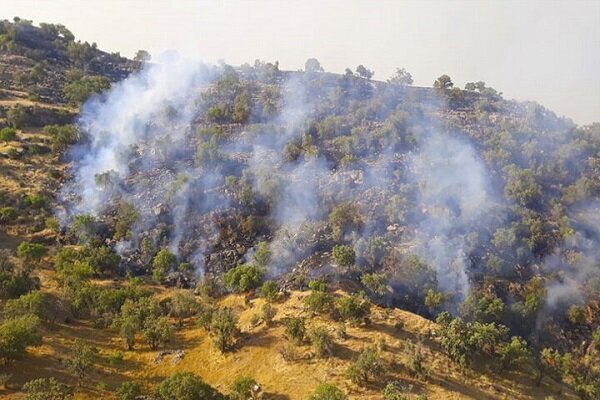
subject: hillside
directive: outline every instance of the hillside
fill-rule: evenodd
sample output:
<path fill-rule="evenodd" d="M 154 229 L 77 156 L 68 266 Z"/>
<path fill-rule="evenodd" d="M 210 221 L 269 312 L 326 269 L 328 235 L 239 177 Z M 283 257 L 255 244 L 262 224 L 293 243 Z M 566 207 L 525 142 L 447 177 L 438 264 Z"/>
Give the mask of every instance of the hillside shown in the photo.
<path fill-rule="evenodd" d="M 411 75 L 402 69 L 387 82 L 374 81 L 364 67 L 341 75 L 324 72 L 316 59 L 307 60 L 306 71 L 280 71 L 277 63 L 256 61 L 252 66 L 204 65 L 168 53 L 153 61 L 139 51 L 139 62 L 101 51 L 93 44 L 77 42 L 65 26 L 17 20 L 0 24 L 0 282 L 3 309 L 0 339 L 2 398 L 24 398 L 36 388 L 27 381 L 53 377 L 69 387 L 38 380 L 38 392 L 73 391 L 78 398 L 154 396 L 165 399 L 179 399 L 163 381 L 177 372 L 189 371 L 208 384 L 200 398 L 233 398 L 306 399 L 323 383 L 331 395 L 310 399 L 491 399 L 600 398 L 600 275 L 598 247 L 600 124 L 580 127 L 535 103 L 519 103 L 478 81 L 458 90 L 444 74 L 429 88 L 413 87 Z M 252 377 L 260 386 L 260 396 L 244 385 L 238 398 L 232 385 L 239 377 Z"/>

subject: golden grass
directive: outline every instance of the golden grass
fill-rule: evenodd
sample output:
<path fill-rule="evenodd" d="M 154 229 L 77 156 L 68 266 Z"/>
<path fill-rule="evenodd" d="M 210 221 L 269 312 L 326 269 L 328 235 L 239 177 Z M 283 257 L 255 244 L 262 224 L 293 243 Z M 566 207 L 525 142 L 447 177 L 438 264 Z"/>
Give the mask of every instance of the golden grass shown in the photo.
<path fill-rule="evenodd" d="M 79 339 L 98 348 L 100 361 L 82 388 L 77 389 L 77 399 L 104 398 L 124 381 L 133 380 L 143 383 L 148 389 L 154 388 L 164 378 L 178 371 L 190 371 L 199 375 L 207 382 L 225 392 L 236 377 L 246 375 L 253 376 L 274 399 L 304 400 L 320 382 L 333 383 L 347 393 L 350 399 L 380 399 L 385 381 L 399 380 L 413 387 L 413 393 L 425 394 L 431 399 L 539 399 L 562 392 L 559 397 L 566 399 L 576 398 L 562 386 L 546 380 L 541 387 L 536 387 L 524 373 L 498 374 L 471 370 L 463 373 L 440 352 L 434 339 L 429 338 L 428 331 L 435 329 L 435 324 L 419 316 L 397 309 L 387 310 L 374 306 L 371 325 L 364 327 L 347 327 L 347 339 L 336 338 L 333 357 L 324 359 L 314 357 L 308 344 L 297 347 L 299 361 L 285 362 L 279 351 L 286 343 L 282 319 L 291 316 L 304 316 L 309 326 L 324 325 L 335 337 L 335 323 L 326 318 L 305 314 L 301 300 L 308 293 L 294 292 L 287 301 L 274 305 L 278 310 L 274 326 L 269 328 L 262 324 L 253 328 L 249 322 L 254 313 L 259 313 L 264 300 L 256 299 L 246 306 L 241 296 L 231 295 L 221 300 L 219 305 L 232 307 L 239 316 L 239 323 L 242 333 L 234 351 L 224 354 L 217 351 L 206 332 L 189 320 L 166 349 L 186 351 L 181 362 L 175 363 L 172 355 L 166 356 L 162 362 L 155 363 L 156 351 L 152 351 L 140 339 L 134 351 L 126 351 L 122 342 L 112 329 L 99 330 L 92 328 L 88 321 L 46 330 L 43 346 L 31 350 L 27 359 L 15 363 L 5 369 L 13 376 L 8 390 L 0 392 L 0 398 L 20 399 L 19 387 L 31 378 L 54 376 L 75 386 L 75 381 L 60 361 L 69 357 L 74 340 Z M 348 382 L 344 375 L 348 366 L 365 346 L 378 346 L 386 366 L 386 375 L 363 389 Z M 407 361 L 406 344 L 421 343 L 431 377 L 424 381 L 412 378 L 404 365 Z M 121 350 L 125 356 L 124 364 L 114 367 L 105 361 L 114 350 Z M 99 382 L 105 383 L 109 392 L 96 388 Z M 393 326 L 399 320 L 404 326 L 400 331 Z"/>

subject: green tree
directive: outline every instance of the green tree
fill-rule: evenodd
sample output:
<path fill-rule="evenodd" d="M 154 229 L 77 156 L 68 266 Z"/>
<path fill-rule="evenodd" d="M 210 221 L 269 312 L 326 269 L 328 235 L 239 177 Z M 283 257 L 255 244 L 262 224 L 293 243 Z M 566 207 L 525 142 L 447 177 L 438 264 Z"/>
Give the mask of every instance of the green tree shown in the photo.
<path fill-rule="evenodd" d="M 156 350 L 159 346 L 169 342 L 172 338 L 173 334 L 173 329 L 167 317 L 157 317 L 151 316 L 144 321 L 142 332 L 148 344 L 152 350 Z"/>
<path fill-rule="evenodd" d="M 169 315 L 177 319 L 177 323 L 179 328 L 183 327 L 184 318 L 188 318 L 194 315 L 199 311 L 200 305 L 193 294 L 187 291 L 178 291 L 171 299 L 169 305 Z"/>
<path fill-rule="evenodd" d="M 437 78 L 433 85 L 434 88 L 443 90 L 446 89 L 451 89 L 454 85 L 452 82 L 451 78 L 447 75 L 444 74 Z"/>
<path fill-rule="evenodd" d="M 54 378 L 39 378 L 28 381 L 23 386 L 23 390 L 26 394 L 25 400 L 69 400 L 73 398 L 73 389 L 67 385 L 60 382 Z"/>
<path fill-rule="evenodd" d="M 226 272 L 224 279 L 226 286 L 235 291 L 241 293 L 256 289 L 261 283 L 265 274 L 265 270 L 257 266 L 250 264 L 244 264 L 233 268 Z"/>
<path fill-rule="evenodd" d="M 271 260 L 272 252 L 269 248 L 268 243 L 263 241 L 258 243 L 256 250 L 253 256 L 253 263 L 257 266 L 261 268 L 266 268 Z"/>
<path fill-rule="evenodd" d="M 337 245 L 333 249 L 332 253 L 335 261 L 341 266 L 346 267 L 352 266 L 355 262 L 356 256 L 354 249 L 350 246 Z"/>
<path fill-rule="evenodd" d="M 378 296 L 385 296 L 388 292 L 388 280 L 385 274 L 371 273 L 366 273 L 361 276 L 361 283 L 366 287 L 369 292 L 374 294 Z"/>
<path fill-rule="evenodd" d="M 145 50 L 141 49 L 139 50 L 138 50 L 134 56 L 134 60 L 141 63 L 145 63 L 150 61 L 151 60 L 151 56 L 149 52 Z"/>
<path fill-rule="evenodd" d="M 79 385 L 82 386 L 87 375 L 94 366 L 94 361 L 97 350 L 91 347 L 80 340 L 75 340 L 74 353 L 72 358 L 66 361 L 67 368 L 76 376 Z"/>
<path fill-rule="evenodd" d="M 346 372 L 346 376 L 355 384 L 362 386 L 369 382 L 373 378 L 378 376 L 383 373 L 384 368 L 378 352 L 372 348 L 365 348 L 354 362 L 349 367 Z"/>
<path fill-rule="evenodd" d="M 110 87 L 110 82 L 106 77 L 100 76 L 85 76 L 80 79 L 67 84 L 64 88 L 65 99 L 72 105 L 79 105 L 84 103 L 89 97 L 93 95 L 109 89 Z"/>
<path fill-rule="evenodd" d="M 320 326 L 314 328 L 310 330 L 308 336 L 312 347 L 315 354 L 319 357 L 331 356 L 332 352 L 333 344 L 333 339 L 326 328 L 324 326 Z"/>
<path fill-rule="evenodd" d="M 358 76 L 363 78 L 369 80 L 373 77 L 374 73 L 373 71 L 369 70 L 361 64 L 356 69 L 356 73 Z"/>
<path fill-rule="evenodd" d="M 310 58 L 306 60 L 305 65 L 305 71 L 310 73 L 311 72 L 322 72 L 324 71 L 319 61 L 315 58 Z"/>
<path fill-rule="evenodd" d="M 209 385 L 205 383 L 202 379 L 190 372 L 178 372 L 170 377 L 162 381 L 158 389 L 158 393 L 160 400 L 225 400 L 224 396 Z"/>
<path fill-rule="evenodd" d="M 402 68 L 397 68 L 395 74 L 388 81 L 389 84 L 400 86 L 409 86 L 413 84 L 413 79 L 411 74 L 406 69 Z"/>
<path fill-rule="evenodd" d="M 162 249 L 154 256 L 152 263 L 152 273 L 153 279 L 157 282 L 162 282 L 165 278 L 168 273 L 176 269 L 177 265 L 177 257 L 166 249 Z"/>
<path fill-rule="evenodd" d="M 285 322 L 286 329 L 285 331 L 288 338 L 298 345 L 302 343 L 304 339 L 306 332 L 305 322 L 303 318 L 294 317 L 288 318 Z"/>
<path fill-rule="evenodd" d="M 529 349 L 525 340 L 515 336 L 514 335 L 509 343 L 508 343 L 500 349 L 501 361 L 501 369 L 504 370 L 511 366 L 518 366 L 526 363 L 531 360 L 531 352 Z"/>
<path fill-rule="evenodd" d="M 347 396 L 338 388 L 335 385 L 326 383 L 320 383 L 312 394 L 309 396 L 308 400 L 346 400 Z"/>
<path fill-rule="evenodd" d="M 369 317 L 371 304 L 364 292 L 342 297 L 337 300 L 336 308 L 341 318 L 345 321 L 349 321 L 353 324 L 358 324 L 364 321 Z"/>
<path fill-rule="evenodd" d="M 274 302 L 278 298 L 279 292 L 279 287 L 276 282 L 271 280 L 266 280 L 263 284 L 260 289 L 260 296 L 269 302 Z"/>
<path fill-rule="evenodd" d="M 237 319 L 231 308 L 219 308 L 212 313 L 210 328 L 210 333 L 213 338 L 213 342 L 218 349 L 223 353 L 232 347 L 236 335 L 238 330 L 237 325 Z"/>

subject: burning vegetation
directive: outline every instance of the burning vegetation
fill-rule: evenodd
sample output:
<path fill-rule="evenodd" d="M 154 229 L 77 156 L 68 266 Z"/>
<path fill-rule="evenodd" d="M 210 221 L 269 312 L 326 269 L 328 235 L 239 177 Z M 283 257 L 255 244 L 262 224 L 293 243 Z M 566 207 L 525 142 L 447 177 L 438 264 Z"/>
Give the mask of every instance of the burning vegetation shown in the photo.
<path fill-rule="evenodd" d="M 399 368 L 382 342 L 356 352 L 340 377 L 350 384 L 343 390 L 327 382 L 317 386 L 310 399 L 344 399 L 347 394 L 395 400 L 428 393 L 388 377 L 400 368 L 416 382 L 427 382 L 432 372 L 424 365 L 423 339 L 465 371 L 482 363 L 497 372 L 529 373 L 532 387 L 551 380 L 564 382 L 564 395 L 592 399 L 600 397 L 600 373 L 598 369 L 600 278 L 598 245 L 600 125 L 578 126 L 539 105 L 502 99 L 502 94 L 478 81 L 457 89 L 445 74 L 429 88 L 413 87 L 411 74 L 402 69 L 387 82 L 372 80 L 373 72 L 361 66 L 340 76 L 323 71 L 316 59 L 309 59 L 303 72 L 280 71 L 277 63 L 203 65 L 168 53 L 153 61 L 143 52 L 135 63 L 74 41 L 65 27 L 3 22 L 0 26 L 1 65 L 47 58 L 19 72 L 35 78 L 8 79 L 7 66 L 0 75 L 7 96 L 26 88 L 47 102 L 84 103 L 73 122 L 65 109 L 47 111 L 52 119 L 31 119 L 19 104 L 0 115 L 3 167 L 35 155 L 24 128 L 47 125 L 42 131 L 55 176 L 47 175 L 35 192 L 17 194 L 5 183 L 0 188 L 0 225 L 8 231 L 35 221 L 40 229 L 18 233 L 28 238 L 0 259 L 4 320 L 0 328 L 0 354 L 7 363 L 24 355 L 26 348 L 41 344 L 40 327 L 89 321 L 97 329 L 114 333 L 129 353 L 144 345 L 154 350 L 168 346 L 192 318 L 220 353 L 240 350 L 258 325 L 281 331 L 287 340 L 277 355 L 288 364 L 336 356 L 337 342 L 347 340 L 346 328 L 368 330 L 374 323 L 373 307 L 384 314 L 398 307 L 429 319 L 427 331 L 401 351 L 409 360 Z M 128 381 L 119 388 L 118 399 L 133 399 L 151 389 L 161 399 L 181 399 L 183 389 L 195 399 L 216 399 L 225 396 L 193 374 L 182 371 L 151 387 Z M 86 343 L 78 343 L 65 368 L 83 385 L 99 356 Z M 270 398 L 248 370 L 225 390 L 232 399 Z M 67 398 L 73 390 L 53 379 L 32 380 L 23 387 L 28 394 L 55 392 Z M 242 328 L 239 311 L 227 304 L 230 292 L 244 297 L 246 314 L 254 303 L 261 305 Z M 277 309 L 301 291 L 299 312 L 280 314 Z M 184 350 L 165 350 L 155 363 L 174 353 L 174 363 L 186 358 Z M 39 279 L 41 269 L 57 283 L 51 292 Z M 335 320 L 335 332 L 324 327 Z M 390 331 L 402 332 L 401 321 Z M 40 69 L 52 70 L 54 75 L 38 73 Z M 111 356 L 119 364 L 120 350 Z M 66 74 L 58 66 L 72 66 Z"/>

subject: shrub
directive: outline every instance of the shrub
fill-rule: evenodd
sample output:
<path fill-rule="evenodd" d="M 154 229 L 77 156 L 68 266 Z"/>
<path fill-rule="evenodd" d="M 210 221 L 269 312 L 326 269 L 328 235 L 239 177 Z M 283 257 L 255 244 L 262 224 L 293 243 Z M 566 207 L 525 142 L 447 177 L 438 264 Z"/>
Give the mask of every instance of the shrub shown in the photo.
<path fill-rule="evenodd" d="M 257 288 L 260 284 L 265 274 L 265 270 L 259 267 L 249 264 L 244 264 L 228 270 L 224 278 L 226 286 L 239 293 L 246 292 Z"/>
<path fill-rule="evenodd" d="M 66 362 L 67 368 L 77 377 L 80 387 L 83 383 L 85 378 L 94 365 L 94 360 L 97 350 L 91 347 L 80 340 L 76 340 L 74 348 L 74 356 Z"/>
<path fill-rule="evenodd" d="M 304 340 L 305 332 L 306 334 L 306 329 L 304 319 L 295 317 L 287 319 L 285 322 L 286 328 L 286 334 L 288 338 L 297 344 L 301 344 Z"/>
<path fill-rule="evenodd" d="M 334 259 L 340 266 L 347 267 L 351 266 L 355 263 L 356 259 L 356 255 L 354 249 L 350 246 L 338 245 L 333 248 L 333 255 Z"/>
<path fill-rule="evenodd" d="M 25 357 L 27 347 L 41 345 L 41 336 L 38 330 L 39 324 L 39 319 L 33 315 L 25 315 L 17 318 L 5 320 L 0 326 L 0 357 L 7 363 Z"/>
<path fill-rule="evenodd" d="M 408 398 L 405 394 L 405 388 L 400 381 L 394 381 L 392 382 L 388 382 L 385 387 L 383 391 L 383 400 L 408 400 Z"/>
<path fill-rule="evenodd" d="M 266 325 L 268 326 L 272 325 L 274 317 L 275 317 L 277 313 L 277 309 L 268 303 L 265 303 L 262 307 L 262 317 L 265 322 Z"/>
<path fill-rule="evenodd" d="M 531 353 L 529 349 L 525 340 L 518 337 L 512 336 L 511 341 L 500 349 L 501 361 L 501 369 L 503 370 L 511 366 L 515 365 L 519 365 L 525 363 L 531 359 Z"/>
<path fill-rule="evenodd" d="M 17 214 L 17 213 L 14 207 L 0 207 L 0 223 L 6 223 L 10 222 L 16 218 Z"/>
<path fill-rule="evenodd" d="M 79 139 L 79 133 L 75 125 L 70 124 L 68 125 L 48 125 L 44 127 L 44 132 L 51 135 L 52 141 L 52 147 L 54 152 L 61 152 L 67 149 L 69 145 L 75 144 Z"/>
<path fill-rule="evenodd" d="M 118 365 L 122 363 L 124 359 L 124 353 L 118 350 L 114 350 L 108 357 L 108 360 L 109 364 L 114 365 Z"/>
<path fill-rule="evenodd" d="M 35 243 L 27 242 L 21 242 L 17 249 L 17 256 L 27 262 L 38 262 L 47 253 L 47 249 L 43 245 Z"/>
<path fill-rule="evenodd" d="M 14 141 L 16 138 L 16 129 L 7 127 L 0 129 L 0 141 L 7 142 Z"/>
<path fill-rule="evenodd" d="M 368 273 L 361 276 L 361 283 L 366 287 L 368 291 L 378 296 L 383 296 L 388 293 L 388 280 L 385 274 Z"/>
<path fill-rule="evenodd" d="M 338 388 L 335 385 L 326 383 L 320 383 L 312 394 L 309 396 L 308 400 L 346 400 L 347 396 Z"/>
<path fill-rule="evenodd" d="M 581 324 L 585 323 L 585 315 L 583 307 L 578 306 L 574 304 L 568 308 L 567 313 L 567 317 L 569 321 L 570 322 L 575 325 Z"/>
<path fill-rule="evenodd" d="M 309 335 L 308 335 L 311 342 L 311 345 L 316 355 L 319 357 L 331 356 L 332 352 L 333 340 L 331 336 L 326 328 L 322 326 L 316 327 L 310 330 Z"/>
<path fill-rule="evenodd" d="M 346 373 L 346 376 L 354 383 L 361 386 L 367 383 L 370 379 L 379 375 L 383 372 L 383 365 L 380 359 L 379 353 L 374 349 L 370 348 L 366 348 L 361 353 L 353 364 L 351 364 Z"/>
<path fill-rule="evenodd" d="M 339 239 L 346 231 L 359 229 L 362 225 L 362 220 L 357 206 L 351 203 L 344 203 L 335 207 L 329 215 L 329 222 L 331 225 L 335 237 Z"/>
<path fill-rule="evenodd" d="M 73 105 L 79 105 L 85 102 L 92 95 L 108 89 L 110 88 L 110 82 L 106 77 L 100 76 L 84 76 L 79 79 L 65 85 L 64 89 L 65 99 Z"/>
<path fill-rule="evenodd" d="M 142 395 L 142 389 L 141 385 L 135 382 L 123 382 L 120 386 L 117 391 L 117 400 L 134 400 L 138 397 Z"/>
<path fill-rule="evenodd" d="M 269 247 L 267 242 L 259 242 L 253 257 L 254 264 L 261 268 L 266 268 L 271 260 L 272 252 Z"/>
<path fill-rule="evenodd" d="M 158 394 L 161 400 L 225 400 L 221 394 L 194 374 L 189 372 L 177 372 L 172 376 L 162 381 L 158 390 Z"/>
<path fill-rule="evenodd" d="M 229 397 L 233 400 L 245 400 L 254 399 L 259 390 L 260 387 L 255 379 L 247 376 L 243 376 L 235 379 L 233 383 L 231 384 L 230 389 L 231 392 Z"/>
<path fill-rule="evenodd" d="M 210 326 L 210 333 L 213 337 L 213 341 L 216 347 L 223 353 L 231 347 L 237 333 L 237 319 L 230 308 L 221 308 L 213 311 Z"/>
<path fill-rule="evenodd" d="M 272 302 L 276 300 L 279 294 L 279 287 L 276 282 L 271 280 L 266 280 L 263 284 L 260 289 L 260 296 L 269 302 Z"/>
<path fill-rule="evenodd" d="M 371 304 L 365 294 L 362 291 L 361 293 L 339 298 L 337 302 L 336 309 L 339 315 L 343 320 L 348 321 L 354 324 L 357 324 L 363 321 L 369 317 Z"/>
<path fill-rule="evenodd" d="M 29 381 L 23 385 L 23 391 L 27 393 L 26 400 L 68 400 L 73 398 L 73 389 L 70 387 L 58 381 L 54 378 L 37 378 Z"/>
<path fill-rule="evenodd" d="M 323 290 L 313 290 L 304 300 L 304 305 L 307 310 L 312 312 L 319 313 L 324 313 L 329 311 L 333 303 L 333 297 L 327 293 Z M 310 285 L 312 283 L 315 281 L 313 281 L 308 284 Z"/>

